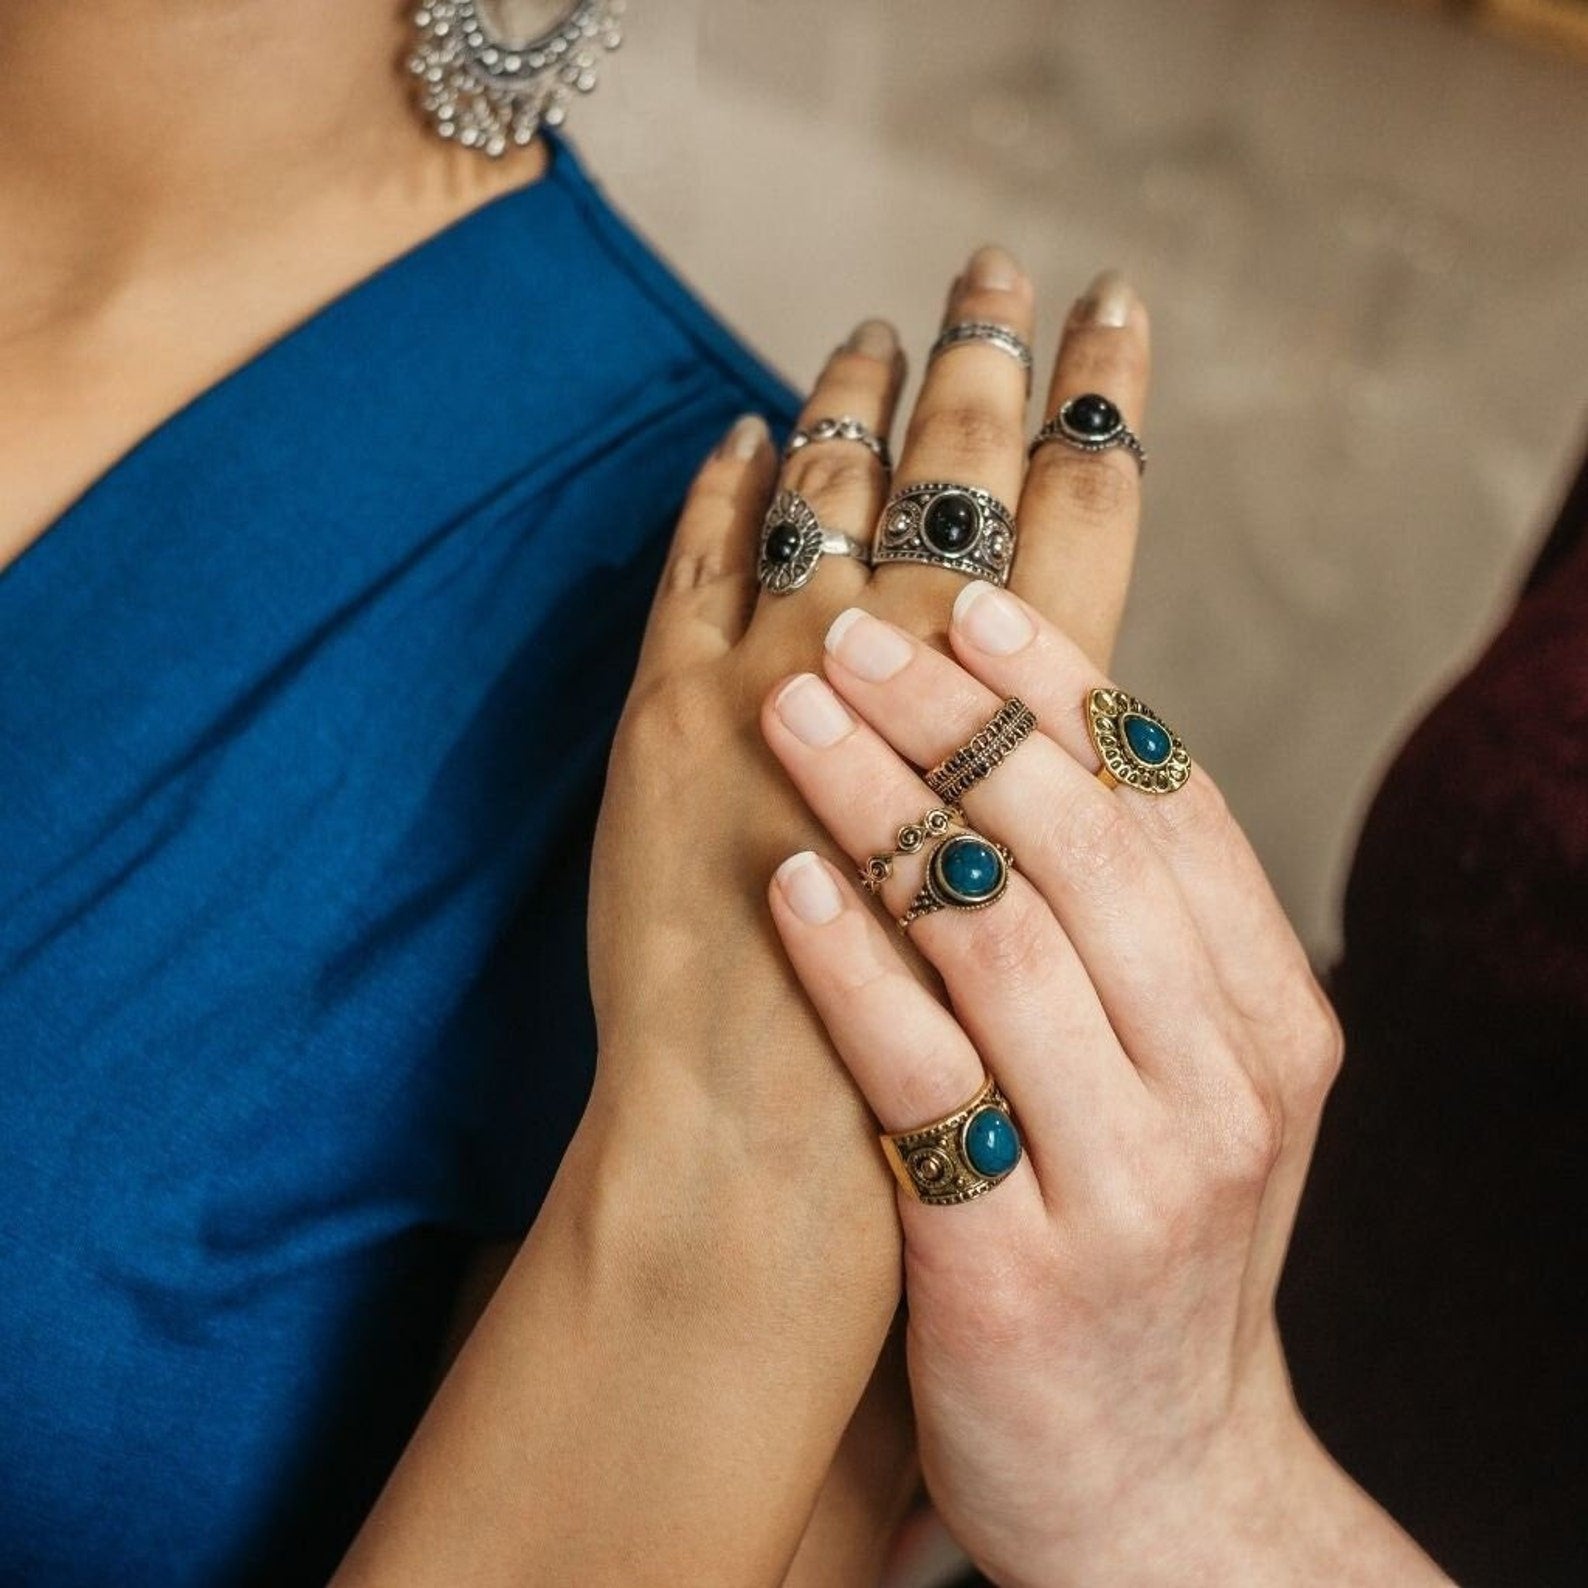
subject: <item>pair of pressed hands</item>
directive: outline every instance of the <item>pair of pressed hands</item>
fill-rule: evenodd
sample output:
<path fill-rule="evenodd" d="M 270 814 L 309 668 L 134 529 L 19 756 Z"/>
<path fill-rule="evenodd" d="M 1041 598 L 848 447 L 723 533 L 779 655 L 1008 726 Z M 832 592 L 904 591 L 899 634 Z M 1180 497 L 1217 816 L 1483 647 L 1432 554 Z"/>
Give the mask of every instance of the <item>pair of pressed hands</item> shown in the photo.
<path fill-rule="evenodd" d="M 904 1254 L 909 1385 L 926 1483 L 951 1531 L 998 1583 L 1024 1586 L 1446 1581 L 1316 1445 L 1292 1404 L 1272 1301 L 1323 1098 L 1339 1061 L 1339 1030 L 1252 853 L 1205 773 L 1161 800 L 1099 785 L 1080 710 L 1087 690 L 1103 682 L 1128 582 L 1140 498 L 1130 457 L 1045 446 L 1027 464 L 1027 378 L 1006 352 L 967 342 L 928 369 L 894 476 L 854 443 L 814 443 L 780 466 L 760 421 L 741 420 L 703 469 L 681 518 L 614 753 L 593 863 L 590 969 L 601 1047 L 593 1099 L 546 1204 L 338 1579 L 338 1583 L 872 1584 L 915 1475 L 908 1411 L 891 1343 Z M 916 773 L 962 742 L 1011 693 L 1035 707 L 1043 727 L 964 801 L 969 820 L 1018 856 L 1009 891 L 992 909 L 922 918 L 905 946 L 852 885 L 852 868 L 936 802 Z M 1017 509 L 1021 535 L 1010 595 L 932 568 L 825 557 L 810 586 L 785 598 L 755 591 L 758 522 L 777 483 L 800 490 L 827 525 L 865 541 L 890 489 L 929 479 L 981 486 Z M 1028 1155 L 1003 1184 L 966 1206 L 930 1209 L 895 1196 L 874 1132 L 913 1128 L 966 1102 L 987 1069 L 998 1078 L 1024 1130 Z M 1149 367 L 1146 314 L 1128 286 L 1100 277 L 1067 319 L 1045 411 L 1086 390 L 1104 393 L 1139 428 Z M 868 321 L 827 363 L 803 417 L 854 416 L 887 433 L 905 370 L 890 328 Z M 1030 337 L 1034 293 L 1008 254 L 984 248 L 952 287 L 945 321 L 992 320 Z M 901 864 L 882 900 L 896 917 L 921 881 L 919 862 Z M 830 834 L 849 868 L 810 853 Z"/>
<path fill-rule="evenodd" d="M 1274 1320 L 1273 1297 L 1323 1102 L 1342 1054 L 1339 1028 L 1257 860 L 1204 770 L 1169 798 L 1102 787 L 1082 717 L 1085 696 L 1104 676 L 1127 588 L 1140 480 L 1131 457 L 1042 447 L 1028 465 L 1025 377 L 1004 352 L 970 343 L 930 368 L 893 480 L 861 447 L 834 441 L 797 452 L 780 472 L 829 526 L 865 538 L 889 489 L 931 479 L 977 485 L 1016 507 L 1021 535 L 1010 596 L 936 569 L 825 558 L 812 586 L 789 597 L 753 596 L 755 532 L 777 465 L 753 424 L 740 427 L 703 470 L 680 528 L 617 749 L 598 845 L 591 967 L 602 1032 L 603 1090 L 692 1094 L 731 1139 L 758 1193 L 752 1239 L 777 1249 L 771 1280 L 832 1307 L 846 1291 L 867 1301 L 873 1339 L 893 1299 L 872 1121 L 903 1131 L 961 1106 L 991 1069 L 1023 1122 L 1028 1156 L 989 1196 L 946 1210 L 899 1198 L 909 1305 L 908 1370 L 927 1484 L 948 1527 L 992 1578 L 1007 1585 L 1444 1580 L 1317 1446 L 1294 1405 Z M 1034 706 L 1043 729 L 964 800 L 969 820 L 1018 855 L 1010 892 L 990 910 L 920 919 L 910 940 L 937 976 L 928 978 L 854 886 L 855 868 L 936 801 L 918 775 L 971 735 L 1010 694 Z M 1120 280 L 1103 277 L 1070 315 L 1045 411 L 1084 391 L 1103 392 L 1139 425 L 1149 364 L 1145 312 Z M 805 420 L 852 413 L 887 433 L 901 373 L 884 334 L 868 326 L 823 371 Z M 947 321 L 995 321 L 1030 336 L 1032 293 L 1007 254 L 984 250 L 952 290 Z M 869 1108 L 857 1111 L 808 1015 L 770 956 L 759 881 L 810 827 L 790 783 L 850 863 L 840 868 L 806 850 L 776 869 L 770 912 L 799 980 Z M 908 908 L 925 863 L 916 856 L 882 888 L 889 916 Z"/>

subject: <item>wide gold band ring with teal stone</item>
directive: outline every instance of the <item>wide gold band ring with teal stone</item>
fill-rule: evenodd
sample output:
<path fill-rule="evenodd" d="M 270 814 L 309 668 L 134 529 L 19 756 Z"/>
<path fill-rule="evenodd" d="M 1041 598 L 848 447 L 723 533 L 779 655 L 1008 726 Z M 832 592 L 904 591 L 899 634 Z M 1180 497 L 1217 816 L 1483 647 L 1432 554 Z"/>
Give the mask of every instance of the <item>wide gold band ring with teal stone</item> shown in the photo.
<path fill-rule="evenodd" d="M 923 775 L 923 781 L 947 805 L 959 806 L 967 791 L 985 778 L 1037 728 L 1037 719 L 1033 710 L 1017 697 L 1010 697 L 1003 702 L 999 709 L 971 738 Z"/>
<path fill-rule="evenodd" d="M 810 582 L 824 554 L 854 557 L 864 565 L 869 565 L 868 548 L 857 539 L 824 526 L 807 500 L 796 491 L 784 489 L 777 494 L 763 519 L 756 576 L 762 589 L 777 595 L 792 593 Z"/>
<path fill-rule="evenodd" d="M 1085 714 L 1089 737 L 1102 764 L 1097 776 L 1107 788 L 1123 785 L 1151 794 L 1170 794 L 1183 787 L 1191 775 L 1192 761 L 1185 744 L 1149 706 L 1120 689 L 1096 688 L 1087 695 Z"/>
<path fill-rule="evenodd" d="M 871 561 L 875 568 L 891 562 L 923 563 L 1003 586 L 1007 583 L 1015 555 L 1017 531 L 1012 512 L 997 497 L 979 488 L 947 482 L 930 482 L 907 487 L 895 493 L 883 510 L 874 534 Z"/>
<path fill-rule="evenodd" d="M 967 911 L 988 908 L 1005 894 L 1014 858 L 1010 849 L 966 828 L 940 839 L 929 854 L 924 882 L 907 911 L 897 920 L 901 930 L 907 930 L 916 920 L 945 909 Z"/>
<path fill-rule="evenodd" d="M 1007 1102 L 990 1077 L 967 1104 L 933 1123 L 908 1132 L 880 1136 L 887 1160 L 904 1191 L 926 1205 L 950 1205 L 967 1202 L 991 1190 L 1014 1170 L 1023 1155 L 1023 1144 Z"/>

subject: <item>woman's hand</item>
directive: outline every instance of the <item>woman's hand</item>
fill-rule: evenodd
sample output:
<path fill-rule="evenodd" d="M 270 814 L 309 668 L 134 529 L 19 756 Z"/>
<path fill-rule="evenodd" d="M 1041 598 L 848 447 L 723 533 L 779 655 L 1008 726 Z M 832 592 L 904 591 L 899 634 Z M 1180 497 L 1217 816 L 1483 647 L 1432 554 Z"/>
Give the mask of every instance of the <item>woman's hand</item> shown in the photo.
<path fill-rule="evenodd" d="M 1447 1580 L 1317 1447 L 1293 1403 L 1272 1310 L 1275 1288 L 1324 1097 L 1340 1060 L 1340 1031 L 1256 859 L 1209 777 L 1198 767 L 1179 791 L 1158 796 L 1101 783 L 1083 705 L 1103 680 L 1098 663 L 1027 602 L 975 582 L 954 603 L 951 659 L 893 624 L 853 609 L 827 633 L 824 680 L 805 674 L 772 690 L 762 717 L 767 742 L 852 864 L 889 847 L 893 832 L 939 802 L 919 777 L 1017 695 L 1035 709 L 1041 728 L 963 797 L 967 822 L 1016 855 L 1006 894 L 980 911 L 943 909 L 911 923 L 909 941 L 940 973 L 953 1013 L 911 976 L 897 932 L 880 923 L 846 873 L 809 853 L 777 871 L 771 909 L 794 967 L 885 1130 L 902 1133 L 957 1110 L 992 1073 L 1024 1131 L 1026 1155 L 1006 1178 L 963 1206 L 925 1206 L 902 1192 L 911 1380 L 927 1483 L 950 1530 L 1000 1585 L 1429 1584 Z M 889 916 L 903 915 L 923 881 L 920 856 L 900 861 L 881 893 Z M 836 726 L 814 737 L 803 726 L 818 717 Z"/>

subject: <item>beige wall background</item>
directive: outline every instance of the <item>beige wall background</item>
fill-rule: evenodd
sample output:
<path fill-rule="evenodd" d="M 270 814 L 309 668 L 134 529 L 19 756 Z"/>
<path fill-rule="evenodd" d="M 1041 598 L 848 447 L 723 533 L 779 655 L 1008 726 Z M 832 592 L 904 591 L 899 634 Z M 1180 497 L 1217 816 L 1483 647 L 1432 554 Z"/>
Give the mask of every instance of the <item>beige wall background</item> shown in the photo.
<path fill-rule="evenodd" d="M 1115 672 L 1172 719 L 1229 792 L 1306 940 L 1321 959 L 1335 950 L 1339 890 L 1364 805 L 1398 736 L 1497 620 L 1570 471 L 1588 416 L 1588 70 L 1578 63 L 1473 31 L 1426 9 L 1345 0 L 630 0 L 627 41 L 594 100 L 577 106 L 571 130 L 615 197 L 721 311 L 799 385 L 856 318 L 888 312 L 918 357 L 934 331 L 945 284 L 975 243 L 1004 240 L 1033 270 L 1048 310 L 1038 356 L 1049 356 L 1066 305 L 1100 266 L 1125 267 L 1153 305 L 1158 369 L 1139 577 Z"/>

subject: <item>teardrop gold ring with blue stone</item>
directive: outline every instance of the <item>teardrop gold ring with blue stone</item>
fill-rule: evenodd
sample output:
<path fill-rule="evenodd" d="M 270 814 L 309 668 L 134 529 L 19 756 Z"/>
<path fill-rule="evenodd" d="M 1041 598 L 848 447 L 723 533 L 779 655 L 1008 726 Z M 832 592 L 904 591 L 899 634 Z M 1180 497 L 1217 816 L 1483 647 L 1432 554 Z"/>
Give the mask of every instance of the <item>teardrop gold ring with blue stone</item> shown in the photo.
<path fill-rule="evenodd" d="M 807 500 L 796 491 L 785 489 L 778 493 L 763 519 L 756 576 L 762 589 L 777 595 L 792 593 L 809 583 L 824 555 L 849 556 L 869 565 L 868 547 L 853 537 L 825 527 Z"/>
<path fill-rule="evenodd" d="M 1087 695 L 1085 714 L 1089 736 L 1102 764 L 1097 776 L 1107 788 L 1124 785 L 1152 794 L 1169 794 L 1183 787 L 1191 775 L 1192 761 L 1186 746 L 1156 714 L 1140 700 L 1120 689 L 1096 688 Z"/>
<path fill-rule="evenodd" d="M 938 1120 L 908 1132 L 880 1135 L 884 1154 L 902 1188 L 916 1200 L 927 1205 L 950 1205 L 968 1202 L 992 1189 L 1013 1171 L 1023 1155 L 1022 1141 L 1008 1104 L 991 1077 L 966 1104 Z"/>

